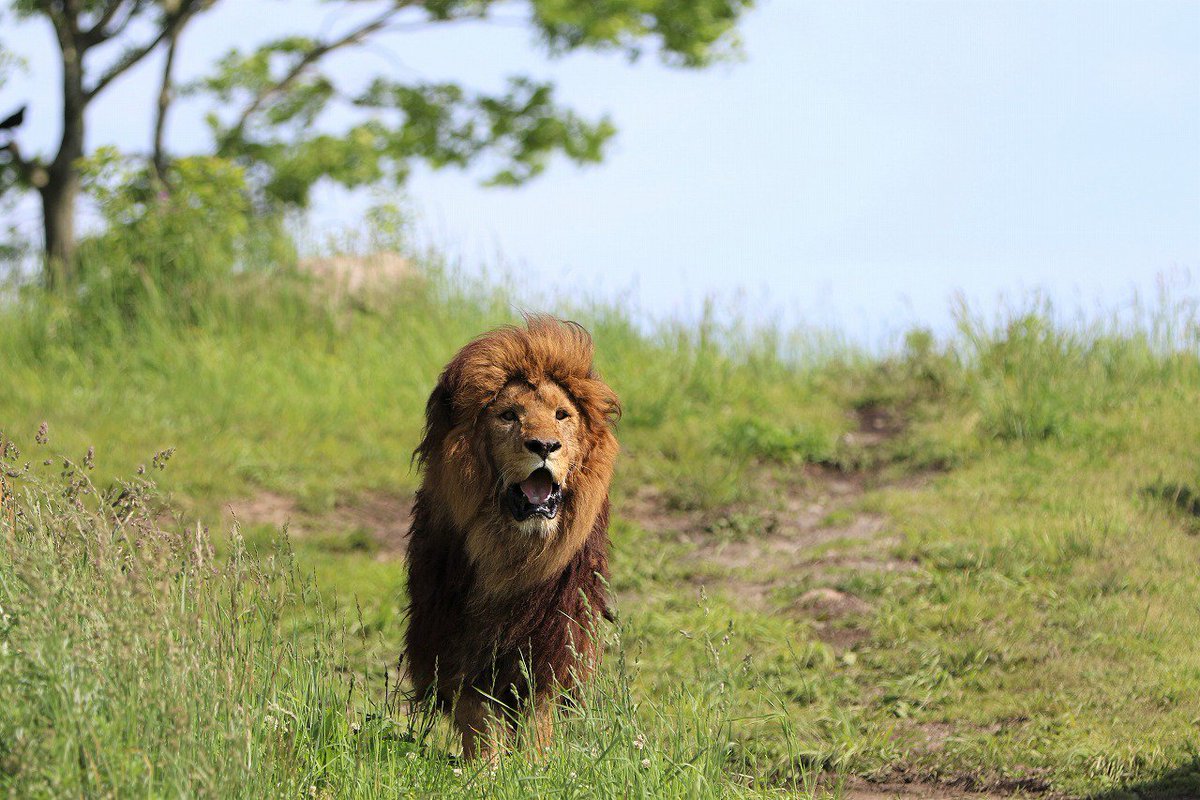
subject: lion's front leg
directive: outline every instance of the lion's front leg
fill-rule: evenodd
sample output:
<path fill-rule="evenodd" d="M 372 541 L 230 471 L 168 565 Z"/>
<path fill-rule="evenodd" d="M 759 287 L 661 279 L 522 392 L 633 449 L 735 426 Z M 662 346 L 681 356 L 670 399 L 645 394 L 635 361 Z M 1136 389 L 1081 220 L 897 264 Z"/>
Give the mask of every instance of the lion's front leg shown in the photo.
<path fill-rule="evenodd" d="M 507 726 L 493 712 L 488 703 L 471 690 L 467 690 L 459 699 L 454 711 L 454 723 L 462 738 L 463 756 L 469 760 L 482 759 L 493 764 L 507 744 Z"/>
<path fill-rule="evenodd" d="M 535 701 L 532 716 L 532 739 L 535 754 L 540 756 L 546 753 L 551 747 L 554 733 L 554 701 L 548 698 L 539 701 Z"/>

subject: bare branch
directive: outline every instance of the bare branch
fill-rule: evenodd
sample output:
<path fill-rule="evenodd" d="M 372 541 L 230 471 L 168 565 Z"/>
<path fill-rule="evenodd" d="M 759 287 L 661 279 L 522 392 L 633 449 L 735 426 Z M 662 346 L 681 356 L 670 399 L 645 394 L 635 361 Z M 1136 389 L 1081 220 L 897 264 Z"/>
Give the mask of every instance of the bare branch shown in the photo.
<path fill-rule="evenodd" d="M 181 29 L 173 34 L 168 43 L 158 99 L 155 123 L 152 159 L 153 167 L 160 184 L 166 185 L 167 156 L 165 150 L 165 131 L 167 114 L 174 97 L 172 75 L 176 51 Z"/>
<path fill-rule="evenodd" d="M 190 19 L 200 12 L 212 6 L 217 0 L 182 0 L 178 10 L 173 14 L 166 18 L 159 32 L 151 41 L 129 50 L 99 78 L 93 86 L 84 93 L 88 102 L 101 92 L 116 78 L 138 63 L 164 41 L 177 36 Z"/>
<path fill-rule="evenodd" d="M 160 44 L 169 34 L 173 24 L 168 24 L 163 27 L 155 38 L 142 46 L 128 50 L 108 71 L 101 76 L 91 88 L 85 91 L 86 98 L 90 100 L 100 93 L 115 79 L 142 60 Z"/>
<path fill-rule="evenodd" d="M 124 4 L 124 0 L 109 0 L 101 12 L 94 24 L 87 30 L 83 32 L 84 40 L 107 38 L 104 34 L 105 29 L 115 16 L 118 11 Z M 141 4 L 138 2 L 134 2 L 134 7 Z"/>
<path fill-rule="evenodd" d="M 80 34 L 82 46 L 89 48 L 113 38 L 121 33 L 144 4 L 144 0 L 135 0 L 127 5 L 125 0 L 109 0 L 94 24 Z M 123 19 L 119 24 L 109 30 L 109 26 L 122 8 L 127 9 Z"/>
<path fill-rule="evenodd" d="M 136 16 L 143 4 L 138 2 L 132 6 L 121 21 L 113 26 L 108 32 L 108 38 L 115 38 L 122 34 Z"/>
<path fill-rule="evenodd" d="M 240 137 L 252 116 L 269 100 L 292 85 L 304 72 L 310 66 L 331 52 L 349 46 L 359 44 L 370 35 L 386 28 L 399 12 L 414 5 L 418 0 L 398 0 L 388 10 L 339 38 L 318 44 L 310 50 L 277 82 L 259 91 L 243 110 L 235 124 L 225 137 L 226 141 L 232 141 Z"/>

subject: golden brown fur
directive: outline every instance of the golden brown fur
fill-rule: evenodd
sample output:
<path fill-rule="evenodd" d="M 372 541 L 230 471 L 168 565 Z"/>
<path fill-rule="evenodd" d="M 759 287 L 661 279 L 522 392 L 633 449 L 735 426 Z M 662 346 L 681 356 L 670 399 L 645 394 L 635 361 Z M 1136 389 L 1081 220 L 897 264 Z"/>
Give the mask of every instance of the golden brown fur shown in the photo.
<path fill-rule="evenodd" d="M 549 707 L 560 692 L 574 692 L 594 668 L 601 652 L 594 625 L 597 615 L 607 615 L 608 489 L 618 448 L 611 425 L 619 414 L 618 398 L 594 372 L 592 339 L 580 325 L 535 315 L 525 325 L 500 328 L 470 342 L 448 363 L 427 403 L 425 435 L 416 454 L 425 472 L 415 507 L 408 554 L 410 615 L 406 654 L 409 672 L 418 691 L 452 708 L 468 755 L 484 752 L 511 732 L 514 717 L 487 695 L 509 707 L 535 711 L 538 742 L 548 741 Z M 522 490 L 538 471 L 555 487 L 551 499 Z"/>

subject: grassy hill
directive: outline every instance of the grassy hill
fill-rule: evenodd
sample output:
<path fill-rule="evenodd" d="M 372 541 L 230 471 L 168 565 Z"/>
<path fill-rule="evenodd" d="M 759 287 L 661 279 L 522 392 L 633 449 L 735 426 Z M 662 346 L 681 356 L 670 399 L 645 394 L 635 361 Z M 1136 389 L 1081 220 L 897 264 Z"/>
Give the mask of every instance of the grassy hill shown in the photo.
<path fill-rule="evenodd" d="M 566 715 L 554 754 L 540 762 L 511 757 L 496 772 L 457 762 L 446 725 L 405 705 L 397 678 L 405 599 L 401 551 L 423 403 L 441 365 L 472 335 L 514 318 L 530 300 L 423 263 L 418 275 L 385 294 L 346 297 L 292 273 L 231 275 L 205 291 L 139 299 L 99 290 L 65 304 L 30 293 L 0 309 L 0 418 L 8 473 L 0 540 L 0 787 L 11 796 L 642 796 L 1028 794 L 1111 797 L 1200 795 L 1200 332 L 1195 299 L 1182 292 L 1117 324 L 1068 324 L 1040 302 L 987 319 L 963 312 L 958 335 L 946 343 L 915 330 L 894 353 L 875 358 L 809 335 L 720 323 L 646 326 L 615 307 L 554 298 L 536 305 L 581 320 L 594 332 L 600 368 L 626 406 L 614 498 L 614 583 L 620 620 L 592 703 Z"/>

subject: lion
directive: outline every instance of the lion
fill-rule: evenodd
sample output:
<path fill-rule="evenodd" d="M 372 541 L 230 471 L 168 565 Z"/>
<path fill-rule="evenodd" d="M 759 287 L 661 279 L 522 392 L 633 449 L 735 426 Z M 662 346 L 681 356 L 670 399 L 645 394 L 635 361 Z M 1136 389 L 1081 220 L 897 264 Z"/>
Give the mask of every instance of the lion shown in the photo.
<path fill-rule="evenodd" d="M 609 487 L 619 447 L 613 431 L 621 410 L 617 395 L 594 371 L 592 338 L 581 325 L 546 316 L 528 316 L 524 326 L 503 326 L 464 345 L 444 369 L 427 402 L 424 436 L 414 455 L 424 475 L 415 500 L 407 556 L 410 604 L 405 654 L 407 671 L 419 698 L 429 698 L 451 715 L 467 758 L 493 758 L 513 741 L 522 717 L 529 719 L 536 746 L 541 750 L 551 743 L 554 705 L 563 699 L 576 699 L 600 662 L 602 644 L 597 629 L 600 618 L 613 619 L 607 590 Z"/>

